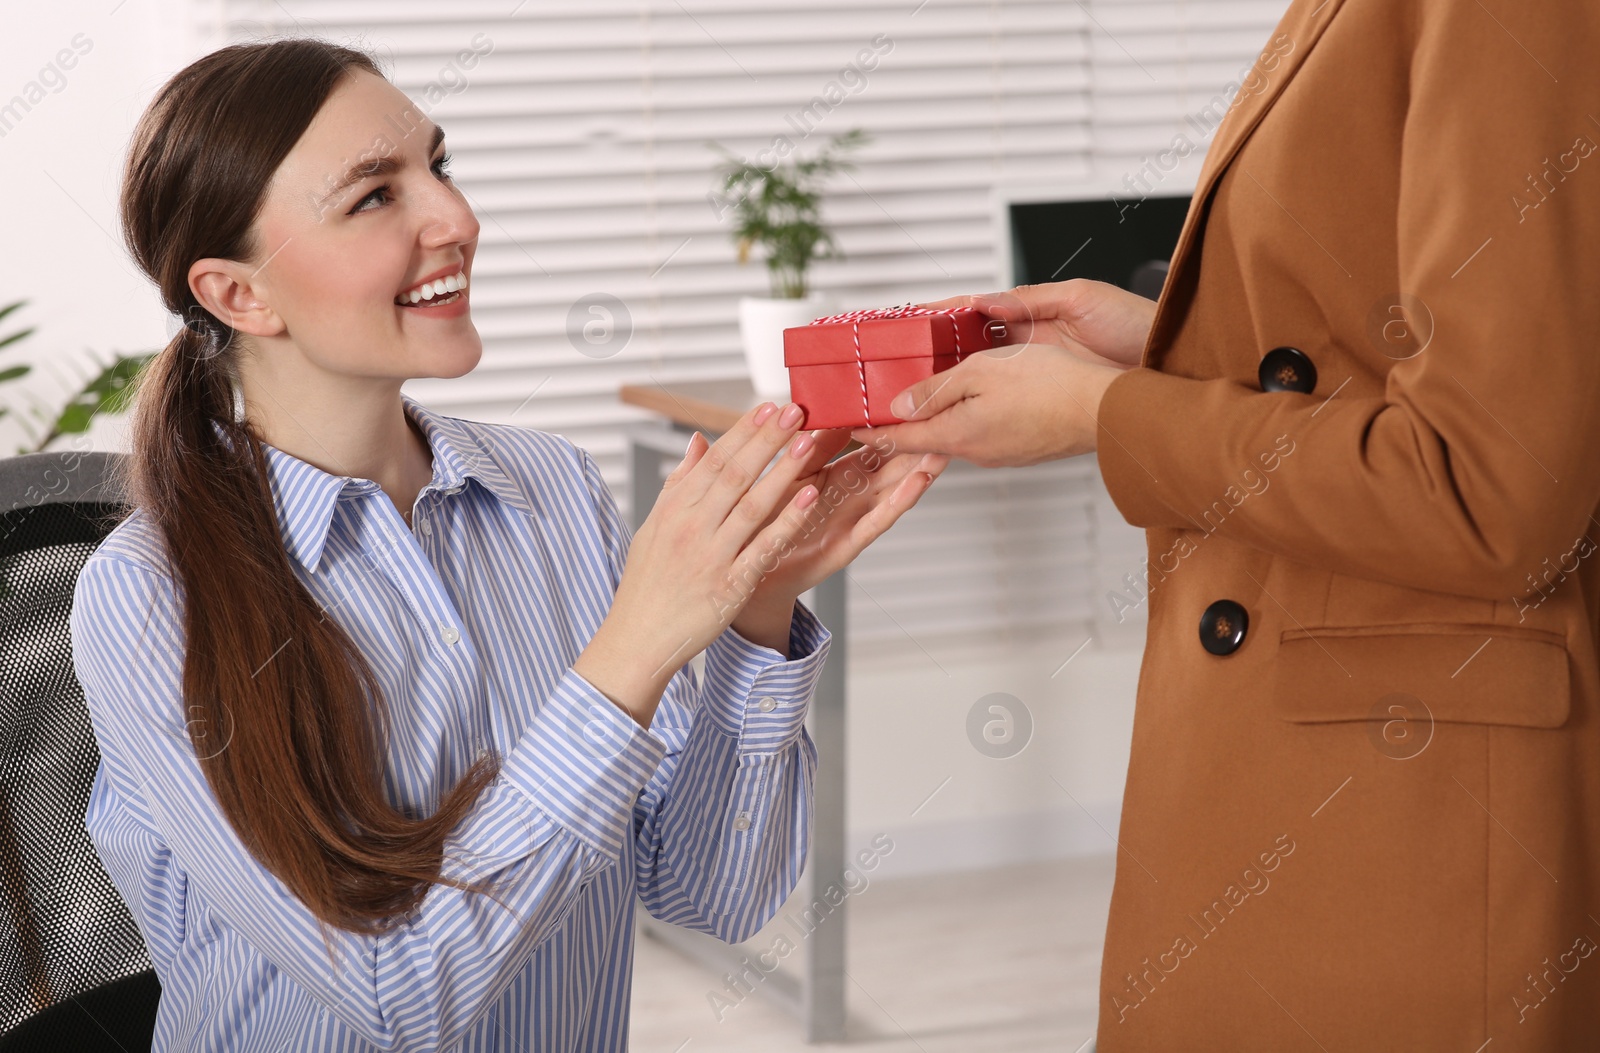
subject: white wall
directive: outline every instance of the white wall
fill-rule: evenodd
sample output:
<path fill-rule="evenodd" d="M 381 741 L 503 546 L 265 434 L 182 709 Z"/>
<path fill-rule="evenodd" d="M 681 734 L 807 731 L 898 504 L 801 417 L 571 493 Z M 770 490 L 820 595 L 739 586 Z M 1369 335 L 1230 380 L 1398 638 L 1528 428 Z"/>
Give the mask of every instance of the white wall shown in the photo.
<path fill-rule="evenodd" d="M 0 367 L 32 361 L 34 374 L 0 387 L 0 404 L 13 405 L 24 388 L 54 411 L 116 352 L 134 353 L 152 349 L 168 340 L 166 318 L 149 285 L 123 250 L 115 213 L 123 152 L 136 119 L 155 88 L 180 65 L 198 42 L 183 5 L 163 0 L 68 1 L 8 6 L 0 39 L 0 108 L 19 96 L 31 105 L 0 113 L 0 304 L 26 298 L 30 304 L 0 324 L 0 335 L 29 324 L 38 327 L 34 336 L 0 353 Z M 0 422 L 0 454 L 11 455 L 28 436 L 9 416 Z M 108 421 L 90 434 L 102 445 L 115 445 L 119 422 Z M 67 49 L 74 68 L 65 69 L 58 53 Z"/>
<path fill-rule="evenodd" d="M 1130 595 L 1123 576 L 1139 573 L 1146 559 L 1144 532 L 1125 524 L 1097 475 L 1093 476 L 1086 546 L 1093 556 L 1083 571 L 1094 614 L 1079 625 L 1010 633 L 1005 640 L 903 639 L 897 648 L 876 647 L 866 658 L 852 657 L 848 675 L 847 770 L 849 843 L 855 851 L 886 832 L 897 846 L 882 863 L 887 876 L 970 869 L 1114 851 L 1147 621 L 1144 605 L 1117 610 L 1108 594 Z M 1021 720 L 994 726 L 996 738 L 1010 734 L 1021 749 L 1008 757 L 985 753 L 969 722 L 971 711 L 996 703 L 1026 710 L 1032 731 L 1023 735 Z"/>
<path fill-rule="evenodd" d="M 882 872 L 891 876 L 979 868 L 1040 859 L 1112 853 L 1126 769 L 1140 650 L 1124 646 L 1102 649 L 1092 643 L 1052 678 L 1079 642 L 1033 644 L 983 658 L 936 655 L 944 672 L 927 660 L 896 668 L 853 664 L 848 683 L 851 711 L 848 727 L 849 826 L 851 851 L 867 847 L 879 834 L 890 834 L 896 847 L 884 860 Z M 968 738 L 967 717 L 974 704 L 996 692 L 1010 695 L 1031 713 L 1032 735 L 1020 753 L 1003 759 L 983 755 Z"/>

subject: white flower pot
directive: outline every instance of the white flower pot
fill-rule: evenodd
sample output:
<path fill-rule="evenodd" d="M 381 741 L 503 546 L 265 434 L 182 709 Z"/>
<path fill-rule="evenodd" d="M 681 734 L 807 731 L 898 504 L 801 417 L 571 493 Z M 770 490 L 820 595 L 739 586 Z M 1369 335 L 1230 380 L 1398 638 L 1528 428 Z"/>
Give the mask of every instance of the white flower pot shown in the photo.
<path fill-rule="evenodd" d="M 809 324 L 815 318 L 832 313 L 832 299 L 826 292 L 813 292 L 804 299 L 779 299 L 744 296 L 739 300 L 739 316 L 741 336 L 750 377 L 757 394 L 763 398 L 787 401 L 790 397 L 787 371 L 784 364 L 783 345 L 783 329 Z"/>

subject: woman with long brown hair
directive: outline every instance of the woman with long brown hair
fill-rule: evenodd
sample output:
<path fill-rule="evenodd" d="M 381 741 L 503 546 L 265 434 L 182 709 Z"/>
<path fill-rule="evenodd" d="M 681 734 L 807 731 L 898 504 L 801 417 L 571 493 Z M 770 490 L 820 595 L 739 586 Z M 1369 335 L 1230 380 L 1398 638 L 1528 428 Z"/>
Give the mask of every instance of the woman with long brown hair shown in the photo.
<path fill-rule="evenodd" d="M 399 391 L 406 378 L 466 374 L 483 352 L 468 304 L 479 225 L 447 170 L 440 128 L 418 113 L 365 53 L 319 40 L 296 39 L 226 47 L 187 66 L 158 92 L 134 133 L 123 185 L 122 218 L 131 253 L 184 324 L 139 380 L 128 482 L 134 507 L 90 559 L 78 582 L 72 620 L 75 659 L 103 757 L 86 822 L 108 870 L 139 921 L 163 988 L 155 1039 L 158 1050 L 619 1050 L 626 1047 L 634 898 L 659 917 L 736 942 L 756 932 L 794 887 L 806 855 L 814 750 L 802 722 L 830 637 L 797 597 L 851 560 L 919 498 L 949 459 L 843 451 L 846 432 L 799 433 L 800 407 L 762 404 L 711 446 L 697 433 L 637 536 L 630 537 L 590 455 L 553 434 L 442 416 Z M 704 650 L 704 679 L 685 665 Z"/>

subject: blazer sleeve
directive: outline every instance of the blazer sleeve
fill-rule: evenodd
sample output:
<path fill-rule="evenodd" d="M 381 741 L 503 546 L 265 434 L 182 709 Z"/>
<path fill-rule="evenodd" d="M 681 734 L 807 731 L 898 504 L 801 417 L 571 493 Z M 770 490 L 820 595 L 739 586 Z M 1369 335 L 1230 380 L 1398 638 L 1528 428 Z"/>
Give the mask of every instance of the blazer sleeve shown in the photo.
<path fill-rule="evenodd" d="M 1331 571 L 1422 589 L 1499 600 L 1526 595 L 1542 560 L 1566 552 L 1589 526 L 1600 488 L 1600 250 L 1600 64 L 1593 61 L 1600 7 L 1573 3 L 1519 7 L 1514 28 L 1501 25 L 1478 4 L 1440 1 L 1401 5 L 1415 12 L 1396 26 L 1413 37 L 1397 184 L 1399 289 L 1420 298 L 1435 320 L 1431 340 L 1420 353 L 1391 365 L 1382 395 L 1270 393 L 1237 379 L 1191 379 L 1137 367 L 1111 381 L 1100 407 L 1097 456 L 1107 489 L 1128 523 L 1146 528 L 1201 529 L 1201 513 L 1238 488 L 1242 471 L 1288 449 L 1269 492 L 1235 505 L 1222 532 L 1237 541 Z M 1346 329 L 1328 334 L 1334 358 L 1357 358 L 1345 348 L 1367 335 Z"/>

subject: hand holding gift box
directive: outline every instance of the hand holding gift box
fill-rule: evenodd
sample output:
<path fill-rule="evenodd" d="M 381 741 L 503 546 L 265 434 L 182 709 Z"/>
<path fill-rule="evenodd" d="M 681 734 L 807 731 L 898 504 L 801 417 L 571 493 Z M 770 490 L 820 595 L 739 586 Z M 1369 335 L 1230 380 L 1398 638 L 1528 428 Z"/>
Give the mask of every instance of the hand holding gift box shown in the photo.
<path fill-rule="evenodd" d="M 856 311 L 819 318 L 808 325 L 784 329 L 784 360 L 789 372 L 791 399 L 805 409 L 807 428 L 820 429 L 897 424 L 902 419 L 891 412 L 888 405 L 898 392 L 1004 340 L 1004 324 L 990 319 L 970 306 L 936 309 L 907 305 L 889 308 Z"/>
<path fill-rule="evenodd" d="M 1113 378 L 1138 367 L 1149 332 L 1154 303 L 1106 283 L 1072 279 L 1062 282 L 1020 287 L 1001 294 L 957 297 L 881 314 L 909 315 L 964 340 L 958 360 L 952 343 L 947 363 L 934 354 L 915 360 L 916 374 L 895 378 L 873 393 L 873 361 L 867 339 L 869 320 L 858 323 L 863 343 L 854 396 L 852 438 L 904 452 L 941 452 L 979 466 L 1023 466 L 1094 451 L 1097 447 L 1099 404 Z M 990 333 L 980 318 L 1002 321 L 1010 335 L 996 335 L 974 350 L 965 339 L 968 332 Z M 928 319 L 919 312 L 954 315 L 954 320 Z M 838 408 L 823 407 L 831 422 Z M 818 323 L 800 330 L 833 328 Z M 818 397 L 797 390 L 795 398 Z M 834 398 L 834 392 L 825 389 L 821 398 Z"/>

